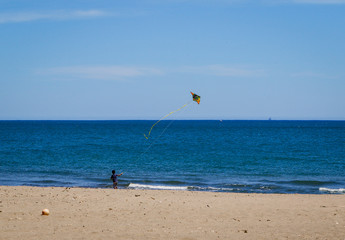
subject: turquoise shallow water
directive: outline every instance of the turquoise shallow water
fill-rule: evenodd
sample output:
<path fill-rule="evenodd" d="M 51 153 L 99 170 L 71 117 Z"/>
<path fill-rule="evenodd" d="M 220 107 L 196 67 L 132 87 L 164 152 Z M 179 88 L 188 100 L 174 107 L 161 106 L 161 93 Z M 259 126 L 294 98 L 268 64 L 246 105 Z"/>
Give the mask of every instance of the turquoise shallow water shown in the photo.
<path fill-rule="evenodd" d="M 61 186 L 97 187 L 110 188 L 112 184 L 110 178 L 112 169 L 116 169 L 117 173 L 124 172 L 123 176 L 119 177 L 119 188 L 169 189 L 210 191 L 272 193 L 311 193 L 316 194 L 345 193 L 345 121 L 162 121 L 153 128 L 150 139 L 146 140 L 143 134 L 148 132 L 154 121 L 0 121 L 0 185 Z"/>

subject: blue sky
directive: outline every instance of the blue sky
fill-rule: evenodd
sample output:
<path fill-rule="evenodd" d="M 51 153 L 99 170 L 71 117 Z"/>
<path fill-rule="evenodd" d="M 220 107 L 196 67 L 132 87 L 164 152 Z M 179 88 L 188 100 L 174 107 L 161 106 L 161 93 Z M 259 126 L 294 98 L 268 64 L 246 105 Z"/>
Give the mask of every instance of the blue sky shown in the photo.
<path fill-rule="evenodd" d="M 42 119 L 80 119 L 84 120 L 105 119 L 157 119 L 189 102 L 191 98 L 189 90 L 201 95 L 201 105 L 193 104 L 171 117 L 179 119 L 277 119 L 318 119 L 345 120 L 345 0 L 130 0 L 123 1 L 85 0 L 52 1 L 48 0 L 0 0 L 0 119 L 7 120 Z"/>

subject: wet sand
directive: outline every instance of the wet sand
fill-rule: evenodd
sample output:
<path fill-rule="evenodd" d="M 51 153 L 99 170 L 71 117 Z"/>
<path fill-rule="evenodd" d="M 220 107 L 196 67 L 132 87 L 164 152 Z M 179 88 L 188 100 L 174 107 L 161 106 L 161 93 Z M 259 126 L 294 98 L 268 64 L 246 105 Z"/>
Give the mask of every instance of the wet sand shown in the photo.
<path fill-rule="evenodd" d="M 345 195 L 307 195 L 285 194 L 247 194 L 179 191 L 108 189 L 20 187 L 0 186 L 0 239 L 78 239 L 183 239 L 187 240 L 196 239 L 339 239 L 345 240 Z M 49 209 L 51 215 L 45 216 L 40 214 L 44 208 Z"/>

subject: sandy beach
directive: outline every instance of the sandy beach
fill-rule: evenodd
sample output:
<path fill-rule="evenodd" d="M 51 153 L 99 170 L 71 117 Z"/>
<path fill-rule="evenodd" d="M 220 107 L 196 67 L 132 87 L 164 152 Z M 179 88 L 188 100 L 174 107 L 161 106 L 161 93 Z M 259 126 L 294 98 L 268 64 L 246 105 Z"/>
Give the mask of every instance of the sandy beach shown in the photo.
<path fill-rule="evenodd" d="M 345 239 L 345 195 L 246 194 L 180 191 L 91 189 L 85 188 L 34 187 L 0 186 L 0 239 L 108 239 L 112 238 L 121 239 L 240 239 Z M 42 215 L 42 209 L 48 208 L 51 213 L 47 216 Z"/>

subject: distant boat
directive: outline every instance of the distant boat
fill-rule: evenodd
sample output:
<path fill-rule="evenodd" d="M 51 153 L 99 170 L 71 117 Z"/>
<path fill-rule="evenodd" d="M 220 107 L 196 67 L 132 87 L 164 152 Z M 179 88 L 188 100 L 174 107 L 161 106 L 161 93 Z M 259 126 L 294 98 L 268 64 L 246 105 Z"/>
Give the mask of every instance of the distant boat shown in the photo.
<path fill-rule="evenodd" d="M 270 116 L 268 120 L 271 121 L 272 120 Z"/>

